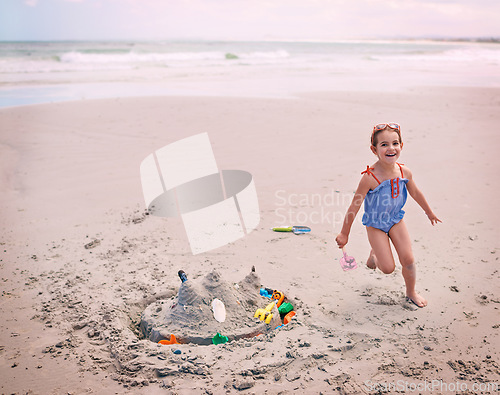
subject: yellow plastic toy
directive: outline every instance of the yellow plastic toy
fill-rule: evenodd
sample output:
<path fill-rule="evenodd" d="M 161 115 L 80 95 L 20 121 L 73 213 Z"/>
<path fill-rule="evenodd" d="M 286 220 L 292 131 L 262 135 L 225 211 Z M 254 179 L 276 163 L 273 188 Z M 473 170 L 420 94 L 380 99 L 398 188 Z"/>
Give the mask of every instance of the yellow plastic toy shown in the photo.
<path fill-rule="evenodd" d="M 258 318 L 262 321 L 266 320 L 265 321 L 266 324 L 270 324 L 271 321 L 273 317 L 273 315 L 271 312 L 276 302 L 273 302 L 269 304 L 263 309 L 257 309 L 254 315 L 254 318 L 260 317 Z"/>

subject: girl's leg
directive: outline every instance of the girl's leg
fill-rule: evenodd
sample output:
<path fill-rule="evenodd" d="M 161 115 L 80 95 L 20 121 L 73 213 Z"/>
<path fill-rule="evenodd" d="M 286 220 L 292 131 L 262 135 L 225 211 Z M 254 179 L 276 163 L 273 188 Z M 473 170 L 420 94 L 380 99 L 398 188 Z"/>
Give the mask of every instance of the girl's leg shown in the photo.
<path fill-rule="evenodd" d="M 388 274 L 392 273 L 395 268 L 395 264 L 391 249 L 390 247 L 389 238 L 386 233 L 379 229 L 371 227 L 366 227 L 368 236 L 369 242 L 372 248 L 369 260 L 374 254 L 376 258 L 376 265 L 383 273 Z"/>
<path fill-rule="evenodd" d="M 368 268 L 375 270 L 377 267 L 377 260 L 375 255 L 373 249 L 372 249 L 366 263 Z"/>
<path fill-rule="evenodd" d="M 402 266 L 402 274 L 404 278 L 406 287 L 406 296 L 412 300 L 417 306 L 422 307 L 427 306 L 427 300 L 417 293 L 415 288 L 416 284 L 416 267 L 412 250 L 410 237 L 404 220 L 402 220 L 390 229 L 389 234 L 392 241 L 398 254 L 399 260 Z"/>

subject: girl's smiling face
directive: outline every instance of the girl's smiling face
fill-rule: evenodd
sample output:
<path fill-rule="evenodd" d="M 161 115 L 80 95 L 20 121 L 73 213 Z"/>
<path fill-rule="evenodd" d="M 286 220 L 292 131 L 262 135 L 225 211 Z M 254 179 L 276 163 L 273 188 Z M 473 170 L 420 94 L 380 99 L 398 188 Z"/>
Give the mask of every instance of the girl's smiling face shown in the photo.
<path fill-rule="evenodd" d="M 371 146 L 372 151 L 382 162 L 389 163 L 395 163 L 400 156 L 403 144 L 400 140 L 399 136 L 397 132 L 389 128 L 377 133 L 376 138 L 376 146 Z"/>

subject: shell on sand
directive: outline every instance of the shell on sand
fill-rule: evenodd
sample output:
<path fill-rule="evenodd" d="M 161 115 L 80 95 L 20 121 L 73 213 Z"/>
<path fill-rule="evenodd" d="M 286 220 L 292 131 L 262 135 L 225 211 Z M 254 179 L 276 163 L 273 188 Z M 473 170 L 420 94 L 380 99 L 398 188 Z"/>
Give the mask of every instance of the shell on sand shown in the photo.
<path fill-rule="evenodd" d="M 226 318 L 226 312 L 224 303 L 220 300 L 216 298 L 212 302 L 212 307 L 214 318 L 219 322 L 224 322 Z"/>
<path fill-rule="evenodd" d="M 179 341 L 200 344 L 211 344 L 212 337 L 218 332 L 226 336 L 231 340 L 254 336 L 260 333 L 264 333 L 280 325 L 279 314 L 276 309 L 272 322 L 268 325 L 264 324 L 253 316 L 257 308 L 264 308 L 270 301 L 259 295 L 259 291 L 261 283 L 257 274 L 253 271 L 235 286 L 223 280 L 220 274 L 214 270 L 206 275 L 201 281 L 191 279 L 181 283 L 177 296 L 167 300 L 158 300 L 147 307 L 141 317 L 140 329 L 144 336 L 155 342 L 164 339 L 169 339 L 173 333 Z M 219 299 L 225 307 L 226 313 L 226 318 L 224 322 L 217 322 L 212 311 L 212 303 L 213 299 Z"/>

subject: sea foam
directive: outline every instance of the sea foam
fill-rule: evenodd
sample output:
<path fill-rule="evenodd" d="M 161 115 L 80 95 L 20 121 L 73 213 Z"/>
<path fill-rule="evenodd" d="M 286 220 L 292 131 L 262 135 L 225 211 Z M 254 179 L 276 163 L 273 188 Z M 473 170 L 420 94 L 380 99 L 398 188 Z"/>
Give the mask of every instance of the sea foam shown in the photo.
<path fill-rule="evenodd" d="M 265 64 L 273 60 L 289 59 L 290 55 L 287 51 L 281 50 L 275 51 L 242 53 L 234 52 L 229 53 L 221 51 L 189 52 L 155 53 L 140 53 L 132 51 L 127 53 L 112 54 L 106 53 L 85 53 L 73 51 L 62 54 L 59 59 L 61 63 L 84 64 L 150 64 L 177 65 L 181 63 L 188 66 L 191 62 L 194 65 L 203 65 L 203 62 L 208 65 L 214 62 L 224 62 L 228 60 L 251 60 L 253 64 L 261 63 Z M 226 56 L 229 54 L 233 56 Z"/>

